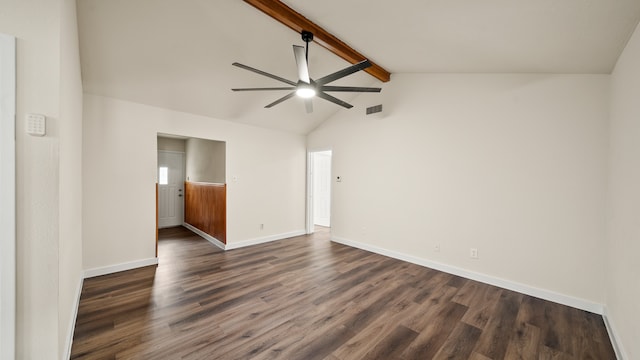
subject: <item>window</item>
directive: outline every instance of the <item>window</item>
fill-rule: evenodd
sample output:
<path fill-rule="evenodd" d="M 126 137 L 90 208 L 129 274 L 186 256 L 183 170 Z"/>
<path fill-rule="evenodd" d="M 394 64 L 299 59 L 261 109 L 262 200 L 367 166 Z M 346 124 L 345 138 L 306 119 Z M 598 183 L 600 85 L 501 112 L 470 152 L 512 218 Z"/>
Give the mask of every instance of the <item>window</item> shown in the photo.
<path fill-rule="evenodd" d="M 158 177 L 159 185 L 167 185 L 168 183 L 168 167 L 159 167 L 159 175 Z"/>

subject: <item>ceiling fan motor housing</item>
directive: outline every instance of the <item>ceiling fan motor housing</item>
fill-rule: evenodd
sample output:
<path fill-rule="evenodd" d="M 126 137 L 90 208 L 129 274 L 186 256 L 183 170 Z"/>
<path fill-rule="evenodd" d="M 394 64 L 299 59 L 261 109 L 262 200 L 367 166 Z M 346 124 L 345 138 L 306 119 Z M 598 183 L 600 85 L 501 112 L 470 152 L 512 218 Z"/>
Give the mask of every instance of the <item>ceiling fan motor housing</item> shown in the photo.
<path fill-rule="evenodd" d="M 309 32 L 310 31 L 303 30 L 301 33 L 302 40 L 306 42 L 307 43 L 311 42 L 313 39 L 313 33 Z"/>

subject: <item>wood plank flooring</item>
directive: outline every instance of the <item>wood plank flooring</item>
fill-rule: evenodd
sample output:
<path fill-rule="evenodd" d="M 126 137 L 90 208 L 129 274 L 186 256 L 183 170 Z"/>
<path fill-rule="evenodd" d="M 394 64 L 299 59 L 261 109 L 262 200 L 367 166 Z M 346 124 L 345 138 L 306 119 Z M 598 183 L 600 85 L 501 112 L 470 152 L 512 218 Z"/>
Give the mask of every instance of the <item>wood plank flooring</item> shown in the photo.
<path fill-rule="evenodd" d="M 159 265 L 84 280 L 72 350 L 72 359 L 320 359 L 336 360 L 357 359 L 616 359 L 601 316 L 331 242 L 326 228 L 315 234 L 224 252 L 184 228 L 160 230 Z"/>

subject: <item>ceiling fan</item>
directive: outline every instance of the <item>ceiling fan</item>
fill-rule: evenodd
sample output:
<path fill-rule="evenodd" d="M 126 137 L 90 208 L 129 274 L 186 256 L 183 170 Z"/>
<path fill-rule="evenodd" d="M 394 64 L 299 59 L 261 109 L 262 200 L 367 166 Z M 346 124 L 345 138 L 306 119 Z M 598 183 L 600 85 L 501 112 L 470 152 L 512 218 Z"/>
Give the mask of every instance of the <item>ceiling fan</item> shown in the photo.
<path fill-rule="evenodd" d="M 316 80 L 311 79 L 309 75 L 308 64 L 308 50 L 309 42 L 313 40 L 313 33 L 306 31 L 302 31 L 302 40 L 306 42 L 306 47 L 293 45 L 293 49 L 298 71 L 298 81 L 296 82 L 235 62 L 232 65 L 236 66 L 290 85 L 285 87 L 243 88 L 233 88 L 232 91 L 283 91 L 288 90 L 292 92 L 265 106 L 265 108 L 270 108 L 297 95 L 304 99 L 307 114 L 313 112 L 312 98 L 315 96 L 339 105 L 348 109 L 353 107 L 352 105 L 326 93 L 329 92 L 380 92 L 382 88 L 370 87 L 332 86 L 327 84 L 367 68 L 372 64 L 366 59 L 358 63 L 323 77 Z"/>

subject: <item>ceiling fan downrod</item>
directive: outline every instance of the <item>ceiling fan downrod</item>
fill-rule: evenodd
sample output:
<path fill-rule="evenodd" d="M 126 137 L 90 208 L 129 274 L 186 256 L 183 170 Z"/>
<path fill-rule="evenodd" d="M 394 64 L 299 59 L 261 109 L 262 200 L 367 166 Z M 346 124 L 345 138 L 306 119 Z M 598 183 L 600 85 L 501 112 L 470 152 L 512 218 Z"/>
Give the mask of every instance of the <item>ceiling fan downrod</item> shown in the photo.
<path fill-rule="evenodd" d="M 301 33 L 301 37 L 304 42 L 306 43 L 305 56 L 308 64 L 308 59 L 309 41 L 310 43 L 313 39 L 313 33 L 303 30 Z"/>

